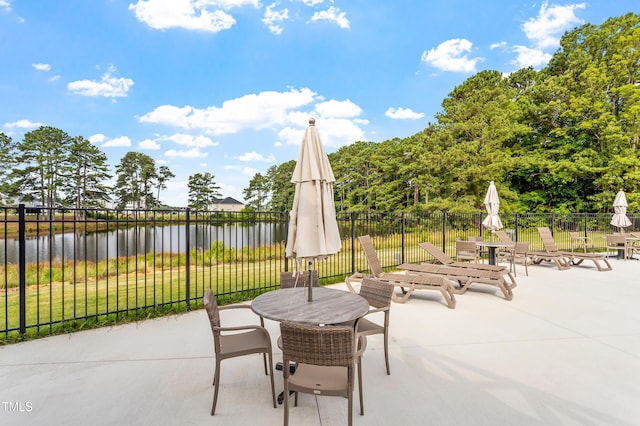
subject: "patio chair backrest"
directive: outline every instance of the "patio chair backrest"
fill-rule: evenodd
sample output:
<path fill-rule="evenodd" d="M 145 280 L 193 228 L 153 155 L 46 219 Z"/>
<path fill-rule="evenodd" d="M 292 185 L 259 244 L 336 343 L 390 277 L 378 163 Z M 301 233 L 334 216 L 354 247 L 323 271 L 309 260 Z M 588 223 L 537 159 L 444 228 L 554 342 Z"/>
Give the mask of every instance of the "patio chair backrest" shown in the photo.
<path fill-rule="evenodd" d="M 606 235 L 606 243 L 608 248 L 620 247 L 622 248 L 626 247 L 626 243 L 627 243 L 625 235 L 615 234 L 613 235 Z"/>
<path fill-rule="evenodd" d="M 556 244 L 553 236 L 549 227 L 537 227 L 538 231 L 542 240 L 546 252 L 558 252 L 559 250 Z"/>
<path fill-rule="evenodd" d="M 472 260 L 478 263 L 479 257 L 479 250 L 477 246 L 475 241 L 465 241 L 458 240 L 456 243 L 456 256 L 457 260 L 467 259 L 468 260 Z"/>
<path fill-rule="evenodd" d="M 503 243 L 512 245 L 514 242 L 507 232 L 504 230 L 496 230 L 495 233 L 499 240 Z"/>
<path fill-rule="evenodd" d="M 423 242 L 418 245 L 434 257 L 438 261 L 443 264 L 451 264 L 455 261 L 444 252 L 430 242 Z"/>
<path fill-rule="evenodd" d="M 368 235 L 358 237 L 358 241 L 359 240 L 364 252 L 371 271 L 372 275 L 377 278 L 381 277 L 384 273 L 384 270 L 383 270 L 372 241 L 369 235 Z"/>
<path fill-rule="evenodd" d="M 374 278 L 364 278 L 360 288 L 359 295 L 367 300 L 370 306 L 377 308 L 381 308 L 390 306 L 394 289 L 394 286 L 388 282 L 384 282 Z"/>
<path fill-rule="evenodd" d="M 214 344 L 216 352 L 219 352 L 220 348 L 220 316 L 217 301 L 214 295 L 211 291 L 207 291 L 203 299 L 204 301 L 204 307 L 209 319 L 214 340 Z"/>
<path fill-rule="evenodd" d="M 287 360 L 294 361 L 299 363 L 323 366 L 353 367 L 355 360 L 355 340 L 353 327 L 349 325 L 341 326 L 323 326 L 284 321 L 280 324 L 283 356 Z"/>

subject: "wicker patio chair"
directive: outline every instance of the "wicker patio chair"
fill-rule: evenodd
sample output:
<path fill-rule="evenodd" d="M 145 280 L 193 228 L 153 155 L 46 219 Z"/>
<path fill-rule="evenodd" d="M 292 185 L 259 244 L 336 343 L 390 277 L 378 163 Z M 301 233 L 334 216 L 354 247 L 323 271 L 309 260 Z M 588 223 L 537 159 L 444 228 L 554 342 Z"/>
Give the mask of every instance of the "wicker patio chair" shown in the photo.
<path fill-rule="evenodd" d="M 284 394 L 288 395 L 290 390 L 294 392 L 294 405 L 298 406 L 298 392 L 306 393 L 314 395 L 337 396 L 348 398 L 348 424 L 352 425 L 353 398 L 355 369 L 357 369 L 358 377 L 360 408 L 360 415 L 364 414 L 360 355 L 367 343 L 360 344 L 360 351 L 356 351 L 356 338 L 353 327 L 347 325 L 341 326 L 322 326 L 291 322 L 281 322 L 280 327 L 284 368 L 283 369 Z M 284 426 L 289 424 L 289 398 L 284 398 Z M 290 374 L 289 366 L 291 362 L 295 362 L 297 367 L 294 375 Z"/>
<path fill-rule="evenodd" d="M 504 230 L 495 230 L 495 234 L 502 243 L 510 245 L 508 247 L 499 249 L 496 254 L 498 264 L 499 263 L 504 260 L 508 261 L 512 254 L 515 247 L 515 243 L 509 234 Z"/>
<path fill-rule="evenodd" d="M 480 253 L 479 249 L 475 241 L 468 241 L 456 240 L 456 260 L 459 261 L 466 260 L 472 262 L 479 263 L 479 259 Z"/>
<path fill-rule="evenodd" d="M 517 275 L 516 268 L 516 264 L 519 260 L 524 267 L 526 275 L 528 276 L 528 266 L 531 261 L 529 254 L 529 242 L 516 242 L 512 250 L 505 251 L 505 259 L 509 261 L 510 265 L 510 271 L 513 271 L 515 277 Z"/>
<path fill-rule="evenodd" d="M 570 231 L 569 233 L 571 241 L 571 250 L 573 253 L 576 249 L 581 250 L 585 253 L 587 252 L 589 247 L 593 249 L 594 247 L 593 240 L 590 238 L 575 231 Z"/>
<path fill-rule="evenodd" d="M 483 249 L 482 247 L 478 247 L 478 255 L 481 262 L 484 258 L 488 258 L 488 250 Z M 482 236 L 468 236 L 467 240 L 470 241 L 476 242 L 480 241 L 480 242 L 485 240 Z"/>
<path fill-rule="evenodd" d="M 640 232 L 630 232 L 627 236 L 633 239 L 631 241 L 627 241 L 627 245 L 628 257 L 633 258 L 634 253 L 640 253 Z"/>
<path fill-rule="evenodd" d="M 272 348 L 270 335 L 264 326 L 264 320 L 260 318 L 260 325 L 221 326 L 220 311 L 232 309 L 251 309 L 249 305 L 230 305 L 219 307 L 212 290 L 208 289 L 204 297 L 204 307 L 208 316 L 214 340 L 215 362 L 216 362 L 213 382 L 214 392 L 211 415 L 215 414 L 220 381 L 220 373 L 221 361 L 227 359 L 245 355 L 259 353 L 263 354 L 265 374 L 270 376 L 270 381 L 273 405 L 276 409 L 276 403 L 273 370 Z"/>
<path fill-rule="evenodd" d="M 615 234 L 611 235 L 606 235 L 606 246 L 607 250 L 611 250 L 624 253 L 623 259 L 627 259 L 628 255 L 628 244 L 626 235 L 622 234 Z"/>
<path fill-rule="evenodd" d="M 360 287 L 359 295 L 367 300 L 369 304 L 372 308 L 362 317 L 357 320 L 355 325 L 356 335 L 363 337 L 379 334 L 384 335 L 384 352 L 387 375 L 390 375 L 389 352 L 388 347 L 390 308 L 394 287 L 392 284 L 373 278 L 364 278 Z M 379 313 L 383 313 L 383 323 L 372 321 L 366 317 L 372 317 L 379 316 Z"/>

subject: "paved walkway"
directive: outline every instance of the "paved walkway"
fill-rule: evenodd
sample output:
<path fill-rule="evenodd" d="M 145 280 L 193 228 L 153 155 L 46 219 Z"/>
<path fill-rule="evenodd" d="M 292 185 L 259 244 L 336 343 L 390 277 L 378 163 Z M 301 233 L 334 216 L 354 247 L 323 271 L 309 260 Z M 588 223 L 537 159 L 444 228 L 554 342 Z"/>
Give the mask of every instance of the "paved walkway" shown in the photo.
<path fill-rule="evenodd" d="M 356 392 L 354 425 L 639 425 L 640 419 L 640 261 L 612 260 L 613 272 L 598 272 L 588 265 L 561 272 L 548 265 L 530 266 L 529 277 L 518 275 L 513 302 L 505 301 L 496 287 L 478 285 L 459 297 L 456 310 L 448 309 L 436 291 L 417 291 L 406 304 L 393 304 L 391 314 L 391 376 L 385 375 L 381 336 L 371 337 L 363 360 L 365 416 L 358 416 Z M 212 339 L 205 313 L 201 310 L 182 315 L 58 336 L 0 347 L 0 425 L 129 425 L 280 425 L 283 421 L 282 407 L 272 408 L 267 378 L 262 374 L 262 361 L 258 355 L 223 361 L 217 415 L 210 417 L 213 366 Z M 299 407 L 291 407 L 291 425 L 346 425 L 346 399 L 300 395 Z M 278 323 L 267 321 L 274 342 L 278 335 Z M 276 372 L 276 387 L 281 388 L 281 374 Z"/>

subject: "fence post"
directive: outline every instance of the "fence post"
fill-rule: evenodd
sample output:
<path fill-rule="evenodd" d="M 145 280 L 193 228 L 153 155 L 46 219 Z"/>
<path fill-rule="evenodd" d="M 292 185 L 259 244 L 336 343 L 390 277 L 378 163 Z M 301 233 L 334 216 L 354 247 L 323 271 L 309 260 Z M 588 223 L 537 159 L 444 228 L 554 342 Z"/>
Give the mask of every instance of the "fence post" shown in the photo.
<path fill-rule="evenodd" d="M 186 280 L 185 296 L 186 300 L 186 306 L 187 310 L 190 310 L 190 247 L 190 208 L 186 207 L 186 227 L 185 242 L 186 246 L 185 261 L 185 266 L 186 270 L 185 274 Z"/>
<path fill-rule="evenodd" d="M 288 210 L 284 210 L 284 220 L 285 224 L 284 228 L 285 248 L 284 271 L 287 272 L 289 271 L 288 259 L 286 255 L 286 245 L 288 241 L 288 237 L 289 219 L 288 221 L 289 214 Z"/>
<path fill-rule="evenodd" d="M 442 251 L 446 253 L 446 229 L 447 211 L 443 212 L 442 221 Z"/>
<path fill-rule="evenodd" d="M 519 214 L 517 211 L 515 214 L 514 224 L 515 232 L 515 236 L 514 234 L 515 241 L 519 241 Z"/>
<path fill-rule="evenodd" d="M 18 248 L 19 280 L 19 330 L 21 338 L 23 340 L 26 333 L 26 251 L 25 247 L 26 243 L 26 233 L 25 204 L 19 204 L 18 209 Z"/>
<path fill-rule="evenodd" d="M 350 213 L 351 223 L 351 273 L 352 275 L 356 273 L 355 260 L 355 238 L 356 240 L 355 233 L 355 215 L 358 213 L 352 212 Z"/>
<path fill-rule="evenodd" d="M 403 264 L 405 261 L 405 231 L 406 233 L 405 224 L 405 212 L 402 212 L 401 217 L 401 263 Z"/>

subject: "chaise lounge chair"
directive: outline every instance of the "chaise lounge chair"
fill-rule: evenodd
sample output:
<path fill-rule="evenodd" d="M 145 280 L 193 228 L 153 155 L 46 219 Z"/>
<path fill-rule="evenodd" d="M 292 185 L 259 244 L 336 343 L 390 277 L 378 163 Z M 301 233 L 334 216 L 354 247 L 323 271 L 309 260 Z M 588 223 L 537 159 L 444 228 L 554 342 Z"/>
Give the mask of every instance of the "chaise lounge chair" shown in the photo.
<path fill-rule="evenodd" d="M 498 265 L 491 265 L 469 262 L 455 262 L 445 253 L 429 242 L 423 242 L 418 245 L 444 264 L 442 265 L 428 263 L 420 264 L 407 263 L 399 265 L 399 269 L 403 269 L 411 273 L 421 273 L 443 275 L 448 279 L 459 283 L 461 287 L 455 290 L 456 294 L 463 294 L 467 291 L 471 284 L 476 283 L 494 285 L 500 288 L 506 300 L 512 300 L 513 296 L 512 289 L 517 286 L 514 277 L 506 267 Z"/>
<path fill-rule="evenodd" d="M 393 302 L 402 303 L 406 302 L 414 290 L 423 289 L 435 290 L 440 291 L 447 304 L 450 309 L 454 309 L 456 305 L 455 295 L 455 287 L 452 282 L 442 275 L 417 274 L 407 273 L 388 273 L 383 270 L 371 239 L 368 235 L 359 237 L 358 238 L 364 251 L 371 275 L 362 274 L 358 272 L 346 278 L 345 283 L 351 292 L 357 293 L 352 284 L 353 281 L 360 281 L 364 278 L 372 276 L 382 281 L 388 282 L 402 289 L 403 297 L 394 292 L 392 298 Z"/>
<path fill-rule="evenodd" d="M 444 252 L 430 242 L 419 243 L 419 247 L 426 251 L 428 253 L 436 260 L 444 265 L 465 268 L 469 268 L 492 271 L 504 271 L 508 270 L 505 266 L 485 264 L 472 262 L 463 262 L 455 261 Z"/>
<path fill-rule="evenodd" d="M 542 240 L 547 255 L 558 255 L 562 256 L 569 261 L 571 265 L 580 265 L 583 261 L 588 260 L 592 261 L 596 267 L 598 271 L 608 271 L 612 270 L 611 264 L 603 253 L 564 252 L 559 250 L 549 227 L 537 227 L 538 231 Z"/>
<path fill-rule="evenodd" d="M 460 287 L 455 290 L 455 294 L 464 294 L 472 284 L 476 283 L 493 285 L 498 287 L 502 292 L 506 300 L 512 300 L 513 296 L 512 289 L 517 286 L 514 278 L 506 268 L 500 271 L 483 270 L 474 268 L 432 264 L 427 263 L 423 264 L 416 264 L 407 263 L 399 265 L 399 269 L 405 270 L 409 273 L 422 273 L 434 275 L 442 275 L 448 279 L 459 283 Z M 508 276 L 509 282 L 504 278 Z"/>

